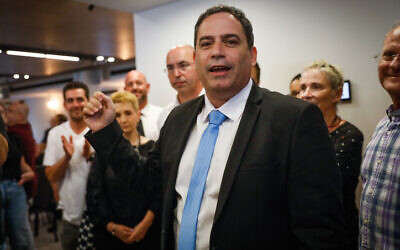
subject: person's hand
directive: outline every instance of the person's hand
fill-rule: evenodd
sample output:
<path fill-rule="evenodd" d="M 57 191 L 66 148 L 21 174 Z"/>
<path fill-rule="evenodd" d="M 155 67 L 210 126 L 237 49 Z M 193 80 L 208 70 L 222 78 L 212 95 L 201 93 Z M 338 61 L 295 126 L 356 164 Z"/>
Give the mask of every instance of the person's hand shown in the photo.
<path fill-rule="evenodd" d="M 91 150 L 89 142 L 85 139 L 85 142 L 83 148 L 82 155 L 87 161 L 90 158 L 91 154 Z"/>
<path fill-rule="evenodd" d="M 34 173 L 32 170 L 31 172 L 27 172 L 22 174 L 18 183 L 19 186 L 21 186 L 25 183 L 34 179 Z"/>
<path fill-rule="evenodd" d="M 129 243 L 138 242 L 143 239 L 146 235 L 149 228 L 151 224 L 149 225 L 148 225 L 142 221 L 136 225 L 133 229 L 128 240 Z"/>
<path fill-rule="evenodd" d="M 6 160 L 8 155 L 9 148 L 8 146 L 8 142 L 6 138 L 1 134 L 0 135 L 0 166 L 2 166 Z"/>
<path fill-rule="evenodd" d="M 83 110 L 84 119 L 89 128 L 94 132 L 96 132 L 110 124 L 115 118 L 115 113 L 113 104 L 110 98 L 100 92 L 96 92 L 89 100 Z"/>
<path fill-rule="evenodd" d="M 66 156 L 67 160 L 70 160 L 74 152 L 74 148 L 72 136 L 70 136 L 69 141 L 67 140 L 65 136 L 61 136 L 62 143 L 65 154 L 65 158 Z"/>
<path fill-rule="evenodd" d="M 154 219 L 154 214 L 152 211 L 148 210 L 145 215 L 143 219 L 134 227 L 132 232 L 128 240 L 129 240 L 129 243 L 138 242 L 143 239 L 146 235 L 148 230 L 152 224 Z"/>
<path fill-rule="evenodd" d="M 117 224 L 116 228 L 115 229 L 115 236 L 125 243 L 127 244 L 132 243 L 129 240 L 129 238 L 132 232 L 132 228 L 125 226 L 126 225 Z"/>
<path fill-rule="evenodd" d="M 21 171 L 21 175 L 20 179 L 18 183 L 19 186 L 21 186 L 25 183 L 29 181 L 31 181 L 35 178 L 35 174 L 33 170 L 31 168 L 26 162 L 24 157 L 22 155 L 20 162 Z"/>

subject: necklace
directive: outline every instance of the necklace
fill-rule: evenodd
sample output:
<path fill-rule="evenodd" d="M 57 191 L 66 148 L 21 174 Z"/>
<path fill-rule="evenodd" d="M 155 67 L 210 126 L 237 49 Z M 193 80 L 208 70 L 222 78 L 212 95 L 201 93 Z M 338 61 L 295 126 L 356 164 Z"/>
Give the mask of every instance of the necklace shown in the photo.
<path fill-rule="evenodd" d="M 339 125 L 342 120 L 338 115 L 335 115 L 334 119 L 333 120 L 329 126 L 328 124 L 328 128 L 333 128 Z"/>
<path fill-rule="evenodd" d="M 136 149 L 140 150 L 141 144 L 141 138 L 140 137 L 142 136 L 138 135 L 138 138 L 135 143 L 131 143 L 133 147 L 138 148 Z M 137 146 L 136 144 L 137 142 Z"/>

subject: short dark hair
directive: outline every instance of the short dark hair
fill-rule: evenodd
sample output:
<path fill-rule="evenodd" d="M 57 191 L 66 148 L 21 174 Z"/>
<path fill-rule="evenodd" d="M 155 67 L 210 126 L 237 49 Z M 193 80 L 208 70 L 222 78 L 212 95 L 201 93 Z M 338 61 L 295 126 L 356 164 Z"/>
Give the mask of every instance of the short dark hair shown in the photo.
<path fill-rule="evenodd" d="M 293 82 L 293 81 L 298 80 L 301 78 L 301 73 L 298 73 L 298 74 L 294 76 L 290 82 L 290 86 Z"/>
<path fill-rule="evenodd" d="M 218 5 L 208 9 L 203 13 L 200 15 L 195 25 L 194 46 L 196 48 L 198 29 L 201 24 L 204 20 L 205 19 L 210 16 L 217 13 L 224 12 L 231 14 L 240 22 L 243 28 L 245 35 L 247 39 L 248 47 L 250 49 L 252 48 L 254 44 L 254 40 L 253 29 L 251 23 L 240 9 L 231 6 L 223 5 Z"/>
<path fill-rule="evenodd" d="M 65 95 L 66 91 L 73 89 L 79 89 L 79 88 L 84 90 L 85 91 L 85 95 L 88 100 L 89 98 L 89 91 L 88 87 L 85 83 L 76 81 L 73 81 L 66 84 L 63 89 L 63 96 L 64 100 L 66 100 L 66 96 Z"/>
<path fill-rule="evenodd" d="M 57 122 L 58 124 L 56 125 L 60 125 L 60 124 L 67 121 L 68 119 L 66 115 L 59 113 L 61 114 L 57 114 L 56 116 L 58 121 Z"/>

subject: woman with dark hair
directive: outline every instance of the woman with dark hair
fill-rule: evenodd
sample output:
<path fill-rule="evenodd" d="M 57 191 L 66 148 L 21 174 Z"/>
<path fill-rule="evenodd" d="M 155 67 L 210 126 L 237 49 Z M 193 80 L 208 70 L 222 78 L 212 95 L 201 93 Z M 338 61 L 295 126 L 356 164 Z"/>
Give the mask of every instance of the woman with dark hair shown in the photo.
<path fill-rule="evenodd" d="M 106 249 L 159 249 L 159 223 L 154 223 L 154 212 L 150 208 L 151 195 L 147 172 L 143 166 L 139 167 L 133 171 L 134 175 L 127 177 L 122 180 L 114 170 L 113 166 L 106 166 L 103 160 L 100 156 L 96 155 L 94 159 L 89 177 L 86 200 L 89 216 L 92 220 L 94 225 L 94 245 L 97 250 Z M 116 118 L 123 132 L 124 137 L 129 140 L 132 146 L 137 149 L 142 156 L 147 156 L 148 152 L 152 149 L 154 142 L 138 134 L 137 128 L 137 124 L 140 118 L 140 113 L 136 96 L 129 92 L 124 91 L 114 93 L 111 97 L 115 107 L 116 114 Z M 125 180 L 126 178 L 130 180 L 128 184 Z"/>
<path fill-rule="evenodd" d="M 362 154 L 363 134 L 356 126 L 338 116 L 337 111 L 337 104 L 340 100 L 342 94 L 343 78 L 341 70 L 336 66 L 330 64 L 323 60 L 314 62 L 305 68 L 300 80 L 300 92 L 298 96 L 303 100 L 314 103 L 318 105 L 323 115 L 330 134 L 331 140 L 334 146 L 337 162 L 337 167 L 340 168 L 342 179 L 343 200 L 347 230 L 349 236 L 351 249 L 358 249 L 358 211 L 356 207 L 355 193 L 358 182 Z"/>

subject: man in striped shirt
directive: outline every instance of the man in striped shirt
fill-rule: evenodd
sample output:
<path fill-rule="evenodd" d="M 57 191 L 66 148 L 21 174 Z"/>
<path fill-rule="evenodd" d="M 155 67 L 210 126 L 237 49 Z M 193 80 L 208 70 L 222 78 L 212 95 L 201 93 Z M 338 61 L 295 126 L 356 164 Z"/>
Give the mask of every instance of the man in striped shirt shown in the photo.
<path fill-rule="evenodd" d="M 365 153 L 361 174 L 363 185 L 360 210 L 360 249 L 400 249 L 400 22 L 385 36 L 382 53 L 380 57 L 378 68 L 379 78 L 381 84 L 391 97 L 393 103 L 386 111 L 387 115 L 380 121 L 368 146 Z"/>

